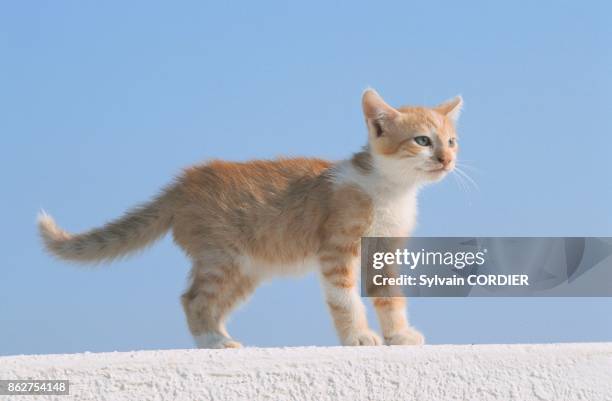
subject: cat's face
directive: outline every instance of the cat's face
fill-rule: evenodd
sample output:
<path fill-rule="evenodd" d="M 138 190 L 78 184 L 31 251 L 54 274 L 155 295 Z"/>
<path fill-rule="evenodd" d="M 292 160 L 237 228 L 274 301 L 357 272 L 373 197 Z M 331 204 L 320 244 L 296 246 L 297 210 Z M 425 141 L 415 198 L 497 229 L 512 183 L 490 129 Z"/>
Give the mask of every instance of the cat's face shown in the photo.
<path fill-rule="evenodd" d="M 416 107 L 404 107 L 396 109 L 386 104 L 382 98 L 373 90 L 367 90 L 363 96 L 363 107 L 369 131 L 369 143 L 374 163 L 386 173 L 397 177 L 399 182 L 407 174 L 424 182 L 436 181 L 442 178 L 455 167 L 455 163 L 459 146 L 455 129 L 455 125 L 462 106 L 462 97 L 457 97 L 434 108 Z"/>

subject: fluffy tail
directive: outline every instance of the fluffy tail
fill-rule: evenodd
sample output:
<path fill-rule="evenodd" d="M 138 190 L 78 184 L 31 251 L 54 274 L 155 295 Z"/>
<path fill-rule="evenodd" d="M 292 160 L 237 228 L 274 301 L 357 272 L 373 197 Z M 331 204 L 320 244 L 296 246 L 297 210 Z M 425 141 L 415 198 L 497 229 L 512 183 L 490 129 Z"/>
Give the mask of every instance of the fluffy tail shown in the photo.
<path fill-rule="evenodd" d="M 123 216 L 101 227 L 79 234 L 71 234 L 61 229 L 55 222 L 52 217 L 43 212 L 38 215 L 38 228 L 46 249 L 51 253 L 59 258 L 79 262 L 94 262 L 109 261 L 129 254 L 152 243 L 166 233 L 172 227 L 172 210 L 169 190 L 151 202 L 135 208 L 129 211 Z"/>

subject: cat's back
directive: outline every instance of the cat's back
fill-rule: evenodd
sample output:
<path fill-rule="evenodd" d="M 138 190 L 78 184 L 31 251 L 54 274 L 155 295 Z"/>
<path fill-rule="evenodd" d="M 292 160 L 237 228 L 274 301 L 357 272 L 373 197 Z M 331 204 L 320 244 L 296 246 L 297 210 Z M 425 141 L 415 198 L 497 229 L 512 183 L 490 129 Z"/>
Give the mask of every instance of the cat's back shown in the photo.
<path fill-rule="evenodd" d="M 178 181 L 177 191 L 179 202 L 174 210 L 173 225 L 175 240 L 190 253 L 196 253 L 203 249 L 230 247 L 246 254 L 255 254 L 264 259 L 272 259 L 271 255 L 277 255 L 280 249 L 285 249 L 288 259 L 310 252 L 318 246 L 318 228 L 326 216 L 332 183 L 327 174 L 333 163 L 321 159 L 301 158 L 283 158 L 274 160 L 259 160 L 241 163 L 214 161 L 186 169 Z M 299 237 L 300 241 L 292 241 L 300 245 L 300 249 L 289 249 L 286 240 Z"/>
<path fill-rule="evenodd" d="M 325 160 L 313 158 L 279 158 L 271 160 L 257 160 L 246 162 L 231 162 L 216 160 L 187 168 L 180 179 L 181 188 L 187 196 L 196 196 L 213 197 L 221 192 L 225 193 L 225 198 L 233 194 L 248 193 L 255 199 L 285 191 L 292 186 L 300 183 L 305 184 L 318 178 L 331 167 L 332 163 Z"/>

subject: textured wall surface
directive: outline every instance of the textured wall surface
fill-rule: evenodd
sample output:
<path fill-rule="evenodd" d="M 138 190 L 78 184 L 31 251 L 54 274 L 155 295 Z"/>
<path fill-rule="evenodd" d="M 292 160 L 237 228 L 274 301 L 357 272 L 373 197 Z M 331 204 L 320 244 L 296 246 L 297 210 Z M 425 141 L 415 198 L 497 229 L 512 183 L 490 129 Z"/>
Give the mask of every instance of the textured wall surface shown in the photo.
<path fill-rule="evenodd" d="M 0 379 L 67 379 L 71 381 L 70 396 L 57 396 L 56 400 L 218 400 L 223 399 L 268 400 L 395 400 L 612 400 L 612 343 L 591 344 L 432 346 L 414 347 L 248 348 L 236 350 L 180 350 L 119 353 L 17 356 L 0 357 Z M 20 400 L 32 397 L 13 397 Z"/>

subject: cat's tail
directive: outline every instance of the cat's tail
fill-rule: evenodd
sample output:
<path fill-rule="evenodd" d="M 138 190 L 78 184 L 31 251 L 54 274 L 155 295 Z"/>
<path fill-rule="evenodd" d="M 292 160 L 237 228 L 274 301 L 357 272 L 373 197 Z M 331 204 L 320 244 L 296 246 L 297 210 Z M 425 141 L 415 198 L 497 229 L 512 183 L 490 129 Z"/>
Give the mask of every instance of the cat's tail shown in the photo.
<path fill-rule="evenodd" d="M 130 210 L 121 217 L 102 226 L 79 234 L 72 234 L 65 231 L 56 224 L 53 218 L 44 212 L 40 212 L 38 216 L 38 228 L 46 249 L 55 256 L 62 259 L 78 262 L 94 262 L 109 261 L 129 254 L 152 243 L 164 235 L 172 227 L 173 211 L 172 189 L 166 191 L 152 201 Z"/>

